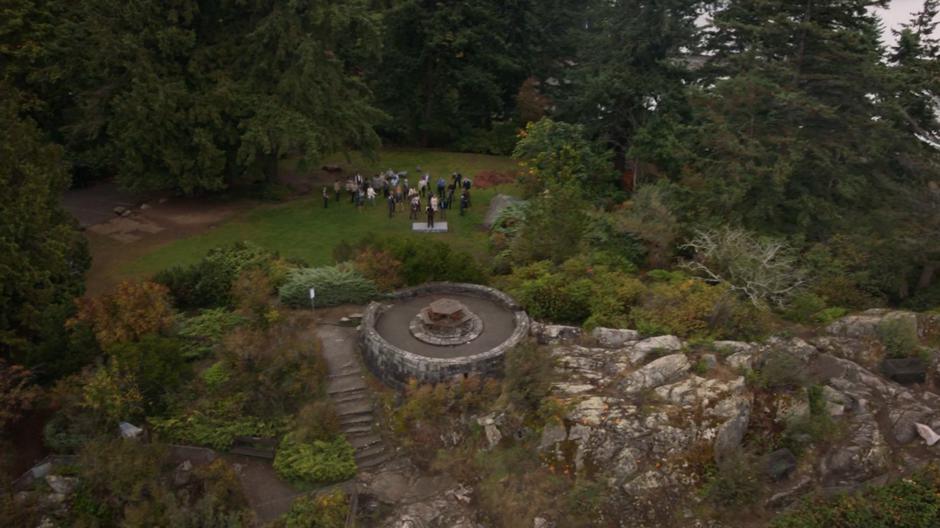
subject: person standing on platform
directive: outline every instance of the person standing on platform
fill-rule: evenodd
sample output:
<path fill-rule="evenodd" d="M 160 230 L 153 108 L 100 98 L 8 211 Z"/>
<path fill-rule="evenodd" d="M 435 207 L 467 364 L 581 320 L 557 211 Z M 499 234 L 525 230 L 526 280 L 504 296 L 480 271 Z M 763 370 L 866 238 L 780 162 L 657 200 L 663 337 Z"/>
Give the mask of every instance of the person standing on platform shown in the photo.
<path fill-rule="evenodd" d="M 430 201 L 429 202 L 426 209 L 427 215 L 427 229 L 434 229 L 434 217 L 435 211 Z"/>
<path fill-rule="evenodd" d="M 328 186 L 323 186 L 322 193 L 323 203 L 323 207 L 324 209 L 328 208 L 329 200 L 329 193 L 327 187 Z"/>

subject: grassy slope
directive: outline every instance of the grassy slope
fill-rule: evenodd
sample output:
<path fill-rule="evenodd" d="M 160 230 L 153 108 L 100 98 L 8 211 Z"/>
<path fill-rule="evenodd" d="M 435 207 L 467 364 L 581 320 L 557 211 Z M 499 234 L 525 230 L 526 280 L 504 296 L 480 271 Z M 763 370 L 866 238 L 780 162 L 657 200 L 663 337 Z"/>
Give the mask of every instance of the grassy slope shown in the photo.
<path fill-rule="evenodd" d="M 360 214 L 345 198 L 338 204 L 333 201 L 325 211 L 317 190 L 314 196 L 277 205 L 263 205 L 241 214 L 208 232 L 173 242 L 125 265 L 119 271 L 120 275 L 146 276 L 173 265 L 194 262 L 210 248 L 241 240 L 248 240 L 278 252 L 283 256 L 302 259 L 313 266 L 332 262 L 332 249 L 342 241 L 354 242 L 370 232 L 379 237 L 424 236 L 446 241 L 455 248 L 480 256 L 486 251 L 486 232 L 479 227 L 490 199 L 499 192 L 513 192 L 510 187 L 473 191 L 473 207 L 463 219 L 455 212 L 447 214 L 451 232 L 445 234 L 419 235 L 411 233 L 407 212 L 399 212 L 394 219 L 387 219 L 387 210 L 379 200 L 374 208 L 366 206 Z M 370 161 L 357 157 L 335 161 L 348 170 L 358 170 L 367 175 L 388 168 L 409 171 L 409 180 L 414 182 L 417 165 L 431 172 L 433 179 L 439 174 L 448 175 L 456 169 L 469 177 L 481 170 L 510 170 L 516 166 L 509 158 L 424 150 L 389 149 L 381 152 L 380 160 Z"/>

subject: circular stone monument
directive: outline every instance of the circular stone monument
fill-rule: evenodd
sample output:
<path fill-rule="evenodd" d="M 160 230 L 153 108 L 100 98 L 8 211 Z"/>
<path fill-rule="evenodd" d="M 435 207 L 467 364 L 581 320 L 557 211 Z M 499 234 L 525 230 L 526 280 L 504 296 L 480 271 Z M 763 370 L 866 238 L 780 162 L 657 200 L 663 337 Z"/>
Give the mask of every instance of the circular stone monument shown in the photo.
<path fill-rule="evenodd" d="M 493 375 L 501 373 L 504 353 L 524 339 L 528 334 L 529 320 L 522 308 L 506 294 L 485 286 L 455 283 L 430 283 L 418 287 L 395 292 L 382 301 L 371 303 L 363 313 L 360 337 L 365 361 L 375 375 L 391 386 L 401 387 L 413 379 L 423 383 L 435 383 L 470 374 Z"/>
<path fill-rule="evenodd" d="M 452 346 L 468 343 L 480 336 L 483 330 L 483 320 L 460 302 L 451 298 L 442 298 L 431 302 L 428 306 L 420 310 L 409 325 L 410 332 L 417 339 L 425 343 L 440 346 Z"/>

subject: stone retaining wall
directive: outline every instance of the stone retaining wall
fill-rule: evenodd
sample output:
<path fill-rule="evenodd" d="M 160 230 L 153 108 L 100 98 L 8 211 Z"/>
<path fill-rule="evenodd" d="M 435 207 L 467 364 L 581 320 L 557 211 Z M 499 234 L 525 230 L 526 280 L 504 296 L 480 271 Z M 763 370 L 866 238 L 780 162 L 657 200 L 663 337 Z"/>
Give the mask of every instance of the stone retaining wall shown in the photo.
<path fill-rule="evenodd" d="M 361 324 L 360 337 L 365 362 L 376 376 L 392 387 L 401 388 L 412 378 L 421 383 L 436 383 L 450 380 L 456 377 L 473 373 L 485 376 L 502 374 L 504 353 L 525 339 L 529 331 L 529 318 L 519 305 L 510 297 L 504 293 L 489 287 L 474 284 L 435 282 L 396 292 L 388 296 L 388 300 L 402 300 L 424 295 L 443 294 L 464 294 L 482 297 L 498 302 L 513 312 L 515 329 L 508 339 L 490 350 L 469 356 L 454 358 L 433 358 L 409 352 L 389 343 L 375 329 L 376 320 L 392 305 L 380 302 L 372 302 L 364 312 Z"/>

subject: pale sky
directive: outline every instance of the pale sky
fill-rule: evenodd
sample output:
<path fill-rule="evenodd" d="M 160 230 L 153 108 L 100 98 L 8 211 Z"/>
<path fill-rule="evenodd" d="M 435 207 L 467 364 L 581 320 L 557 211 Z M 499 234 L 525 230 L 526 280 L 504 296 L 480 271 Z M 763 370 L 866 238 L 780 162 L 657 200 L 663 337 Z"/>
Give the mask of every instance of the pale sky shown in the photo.
<path fill-rule="evenodd" d="M 911 18 L 911 13 L 920 10 L 923 4 L 923 0 L 892 0 L 887 10 L 878 10 L 879 14 L 885 23 L 886 29 L 884 39 L 887 44 L 894 43 L 894 37 L 889 30 L 898 28 L 903 23 L 908 22 Z"/>

